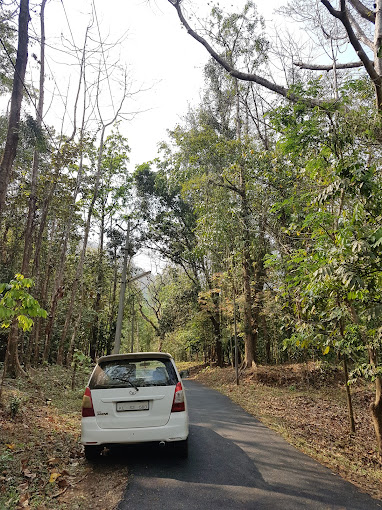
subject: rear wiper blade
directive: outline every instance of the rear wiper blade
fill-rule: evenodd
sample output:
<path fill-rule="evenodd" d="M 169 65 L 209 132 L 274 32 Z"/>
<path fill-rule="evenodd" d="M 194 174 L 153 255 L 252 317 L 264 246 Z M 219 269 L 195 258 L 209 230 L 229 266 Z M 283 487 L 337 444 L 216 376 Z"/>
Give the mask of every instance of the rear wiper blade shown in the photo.
<path fill-rule="evenodd" d="M 117 377 L 112 377 L 113 380 L 116 380 L 130 384 L 136 391 L 139 391 L 139 389 L 129 378 Z"/>

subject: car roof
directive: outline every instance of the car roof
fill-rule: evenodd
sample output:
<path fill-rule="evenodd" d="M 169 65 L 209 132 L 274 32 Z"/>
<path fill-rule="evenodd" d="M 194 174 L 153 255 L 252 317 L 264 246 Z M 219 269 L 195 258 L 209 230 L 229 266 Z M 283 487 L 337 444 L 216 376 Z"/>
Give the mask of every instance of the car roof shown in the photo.
<path fill-rule="evenodd" d="M 139 352 L 137 353 L 119 354 L 115 354 L 103 356 L 98 359 L 98 364 L 109 361 L 127 360 L 148 359 L 172 359 L 172 357 L 169 353 L 157 352 Z"/>

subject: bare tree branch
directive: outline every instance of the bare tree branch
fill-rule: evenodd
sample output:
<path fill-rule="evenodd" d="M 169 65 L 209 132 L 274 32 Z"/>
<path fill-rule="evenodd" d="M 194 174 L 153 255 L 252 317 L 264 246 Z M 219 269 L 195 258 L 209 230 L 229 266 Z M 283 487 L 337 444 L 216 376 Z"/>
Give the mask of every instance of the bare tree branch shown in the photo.
<path fill-rule="evenodd" d="M 144 320 L 150 324 L 153 328 L 158 336 L 159 336 L 159 327 L 144 313 L 143 308 L 141 303 L 139 303 L 139 309 L 140 313 Z M 146 303 L 149 304 L 147 300 L 145 298 Z"/>
<path fill-rule="evenodd" d="M 332 16 L 342 21 L 341 18 L 342 12 L 335 9 L 334 8 L 331 4 L 329 0 L 320 0 L 322 4 L 326 7 Z"/>
<path fill-rule="evenodd" d="M 182 24 L 190 35 L 197 41 L 204 46 L 211 56 L 232 76 L 240 80 L 254 82 L 294 102 L 302 102 L 306 103 L 310 106 L 322 106 L 323 102 L 314 98 L 304 98 L 292 92 L 287 88 L 272 82 L 254 73 L 246 73 L 237 70 L 216 52 L 207 41 L 192 29 L 185 18 L 181 9 L 181 0 L 168 0 L 175 9 Z"/>
<path fill-rule="evenodd" d="M 377 103 L 378 110 L 382 110 L 382 78 L 377 72 L 372 61 L 368 57 L 357 37 L 352 26 L 346 10 L 345 0 L 341 0 L 340 5 L 340 11 L 335 10 L 328 0 L 320 0 L 321 2 L 328 10 L 332 15 L 341 21 L 348 35 L 351 44 L 362 62 L 365 69 L 375 86 Z"/>
<path fill-rule="evenodd" d="M 333 70 L 333 65 L 320 65 L 310 64 L 299 62 L 293 62 L 293 64 L 301 69 L 313 70 L 322 71 L 328 71 L 326 72 Z M 360 60 L 359 62 L 355 62 L 342 64 L 336 64 L 336 69 L 343 69 L 358 68 L 363 66 L 363 64 Z"/>
<path fill-rule="evenodd" d="M 350 3 L 354 8 L 359 13 L 361 17 L 373 23 L 375 23 L 375 13 L 373 12 L 369 9 L 359 0 L 349 0 Z"/>
<path fill-rule="evenodd" d="M 350 11 L 347 11 L 348 16 L 353 26 L 355 27 L 358 37 L 362 43 L 369 47 L 373 52 L 374 50 L 374 45 L 372 41 L 368 38 L 363 30 L 359 24 Z"/>

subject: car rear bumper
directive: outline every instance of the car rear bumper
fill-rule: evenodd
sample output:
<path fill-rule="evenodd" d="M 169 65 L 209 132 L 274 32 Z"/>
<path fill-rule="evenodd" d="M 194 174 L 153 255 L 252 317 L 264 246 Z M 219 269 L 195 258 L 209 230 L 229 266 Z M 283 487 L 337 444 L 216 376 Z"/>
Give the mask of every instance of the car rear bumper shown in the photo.
<path fill-rule="evenodd" d="M 95 417 L 87 417 L 82 419 L 81 428 L 81 442 L 83 445 L 120 444 L 132 444 L 150 442 L 173 442 L 187 439 L 189 432 L 188 416 L 186 412 L 180 412 L 178 413 L 172 413 L 168 422 L 165 426 L 155 427 L 148 427 L 125 429 L 102 429 L 97 425 Z"/>

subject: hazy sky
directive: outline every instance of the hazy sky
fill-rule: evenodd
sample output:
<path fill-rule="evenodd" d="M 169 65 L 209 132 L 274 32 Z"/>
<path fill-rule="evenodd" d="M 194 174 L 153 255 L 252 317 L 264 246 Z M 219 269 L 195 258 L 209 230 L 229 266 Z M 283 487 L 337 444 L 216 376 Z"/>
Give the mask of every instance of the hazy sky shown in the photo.
<path fill-rule="evenodd" d="M 131 151 L 130 158 L 132 171 L 139 164 L 154 158 L 157 154 L 157 144 L 166 138 L 166 129 L 172 129 L 186 112 L 189 104 L 197 105 L 203 81 L 203 68 L 209 57 L 205 49 L 190 37 L 181 26 L 174 8 L 165 0 L 49 0 L 45 10 L 47 44 L 46 55 L 46 84 L 45 123 L 59 129 L 63 124 L 63 133 L 68 134 L 73 130 L 73 104 L 78 82 L 80 52 L 73 54 L 73 45 L 82 48 L 86 28 L 90 20 L 94 1 L 97 17 L 93 22 L 92 32 L 94 40 L 99 40 L 98 28 L 105 42 L 104 47 L 118 40 L 125 34 L 123 42 L 113 50 L 111 58 L 105 65 L 115 62 L 128 68 L 132 82 L 130 91 L 148 90 L 137 94 L 126 105 L 125 112 L 143 111 L 132 120 L 121 124 L 121 132 L 128 138 Z M 119 88 L 113 78 L 103 83 L 102 110 L 106 122 L 121 98 Z M 189 15 L 196 13 L 198 17 L 207 16 L 213 3 L 205 0 L 185 0 L 184 4 Z M 282 0 L 265 1 L 261 0 L 256 4 L 270 25 L 274 21 L 273 9 L 286 2 Z M 245 0 L 220 0 L 219 4 L 231 11 L 245 4 Z M 30 25 L 30 32 L 40 33 L 37 9 Z M 147 258 L 139 256 L 136 262 L 146 269 L 156 270 Z M 39 66 L 32 56 L 28 61 L 36 80 Z M 67 97 L 71 98 L 64 116 L 64 105 Z M 88 65 L 87 76 L 91 82 L 91 71 Z M 32 50 L 39 56 L 38 45 Z M 81 122 L 78 115 L 77 125 Z"/>
<path fill-rule="evenodd" d="M 126 111 L 144 111 L 129 122 L 124 122 L 122 131 L 130 142 L 132 167 L 155 157 L 157 143 L 166 138 L 166 130 L 173 128 L 187 109 L 188 104 L 196 104 L 203 84 L 203 68 L 209 58 L 206 50 L 189 36 L 181 26 L 174 8 L 165 0 L 94 0 L 101 34 L 110 43 L 116 41 L 126 32 L 125 40 L 114 52 L 114 59 L 127 66 L 133 83 L 132 90 L 149 89 L 136 95 L 126 106 Z M 62 101 L 57 97 L 58 91 L 63 97 L 69 89 L 73 98 L 77 82 L 78 62 L 62 52 L 63 36 L 68 47 L 74 42 L 80 49 L 83 43 L 85 30 L 91 16 L 93 0 L 51 0 L 46 7 L 46 21 L 47 43 L 52 47 L 47 49 L 48 74 L 47 89 L 55 90 L 56 98 L 47 114 L 46 121 L 58 126 L 62 118 Z M 207 15 L 213 3 L 205 0 L 188 0 L 183 3 L 190 14 L 195 11 L 199 16 Z M 273 9 L 282 4 L 282 0 L 265 1 L 261 0 L 256 4 L 269 23 L 273 20 Z M 244 5 L 245 0 L 220 0 L 220 6 L 230 8 Z M 111 105 L 110 93 L 105 83 L 103 103 Z M 71 107 L 69 107 L 65 130 L 70 131 L 72 122 Z M 120 97 L 112 82 L 113 104 L 117 104 Z M 38 21 L 35 17 L 32 28 L 38 30 Z M 94 21 L 93 34 L 99 30 Z"/>

